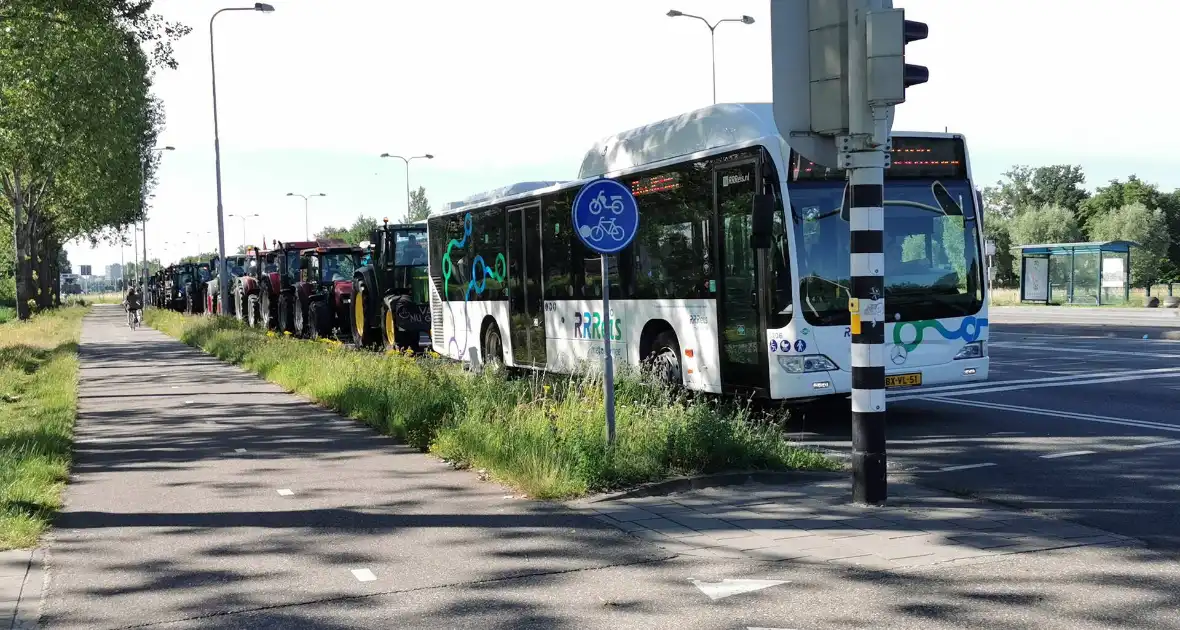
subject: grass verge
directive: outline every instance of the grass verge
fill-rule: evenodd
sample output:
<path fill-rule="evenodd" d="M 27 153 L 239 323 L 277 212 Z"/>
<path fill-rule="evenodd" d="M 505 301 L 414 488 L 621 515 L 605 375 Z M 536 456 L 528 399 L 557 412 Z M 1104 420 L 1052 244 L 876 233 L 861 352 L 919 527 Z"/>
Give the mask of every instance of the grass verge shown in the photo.
<path fill-rule="evenodd" d="M 487 469 L 493 477 L 537 498 L 565 498 L 662 479 L 670 476 L 740 469 L 791 470 L 838 470 L 840 465 L 822 454 L 793 445 L 771 419 L 755 421 L 748 409 L 734 402 L 702 401 L 674 395 L 623 375 L 617 380 L 617 441 L 613 449 L 606 446 L 601 382 L 591 377 L 535 376 L 515 379 L 492 373 L 472 375 L 453 362 L 435 358 L 352 350 L 334 342 L 302 341 L 249 329 L 228 318 L 191 317 L 151 308 L 145 318 L 150 326 L 331 407 L 425 451 L 429 450 L 457 464 Z"/>
<path fill-rule="evenodd" d="M 78 390 L 78 371 L 77 344 L 85 308 L 72 307 L 39 314 L 25 322 L 10 322 L 0 326 L 0 549 L 32 547 L 48 527 L 56 511 L 60 508 L 61 494 L 68 477 Z"/>
<path fill-rule="evenodd" d="M 16 313 L 15 308 L 8 307 L 4 306 L 0 306 L 0 324 L 4 324 L 11 320 L 16 318 Z"/>

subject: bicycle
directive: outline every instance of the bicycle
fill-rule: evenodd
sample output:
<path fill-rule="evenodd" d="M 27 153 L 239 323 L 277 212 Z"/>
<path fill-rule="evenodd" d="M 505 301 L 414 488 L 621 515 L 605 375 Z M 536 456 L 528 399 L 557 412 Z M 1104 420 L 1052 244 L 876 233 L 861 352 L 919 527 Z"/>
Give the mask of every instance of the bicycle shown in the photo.
<path fill-rule="evenodd" d="M 141 322 L 140 319 L 140 309 L 127 309 L 128 325 L 131 330 L 136 330 L 139 326 Z"/>

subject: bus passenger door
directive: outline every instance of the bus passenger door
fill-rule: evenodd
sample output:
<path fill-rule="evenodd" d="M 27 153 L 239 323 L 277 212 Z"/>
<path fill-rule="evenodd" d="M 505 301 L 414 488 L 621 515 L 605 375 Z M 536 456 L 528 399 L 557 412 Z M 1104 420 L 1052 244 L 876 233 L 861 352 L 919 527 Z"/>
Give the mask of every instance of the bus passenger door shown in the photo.
<path fill-rule="evenodd" d="M 718 221 L 717 239 L 718 251 L 718 340 L 722 387 L 746 390 L 753 388 L 768 390 L 769 381 L 763 316 L 761 286 L 757 253 L 750 245 L 754 196 L 759 190 L 758 164 L 755 159 L 720 165 L 714 168 L 713 183 L 716 216 Z"/>
<path fill-rule="evenodd" d="M 540 205 L 532 205 L 508 209 L 508 270 L 510 334 L 513 359 L 516 365 L 528 365 L 545 366 L 546 355 L 541 275 Z"/>

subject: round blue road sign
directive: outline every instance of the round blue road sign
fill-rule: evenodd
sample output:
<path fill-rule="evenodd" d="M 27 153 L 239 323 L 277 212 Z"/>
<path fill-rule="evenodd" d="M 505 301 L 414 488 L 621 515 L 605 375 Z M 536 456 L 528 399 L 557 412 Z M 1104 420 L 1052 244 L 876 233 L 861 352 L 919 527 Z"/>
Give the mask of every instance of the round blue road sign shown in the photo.
<path fill-rule="evenodd" d="M 572 209 L 573 229 L 583 243 L 594 252 L 602 254 L 615 254 L 631 243 L 637 231 L 639 219 L 637 204 L 630 190 L 621 183 L 606 178 L 593 181 L 583 186 L 575 199 Z"/>

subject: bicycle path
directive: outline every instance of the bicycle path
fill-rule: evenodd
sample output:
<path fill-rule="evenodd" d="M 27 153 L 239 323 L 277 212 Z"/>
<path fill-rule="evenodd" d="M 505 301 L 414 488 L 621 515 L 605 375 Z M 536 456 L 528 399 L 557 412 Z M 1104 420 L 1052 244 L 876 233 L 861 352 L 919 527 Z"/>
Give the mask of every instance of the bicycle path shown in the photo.
<path fill-rule="evenodd" d="M 42 608 L 42 622 L 53 628 L 114 628 L 174 621 L 374 594 L 631 564 L 669 555 L 586 516 L 506 495 L 504 489 L 393 442 L 366 427 L 319 408 L 259 378 L 188 347 L 148 327 L 130 331 L 120 306 L 97 306 L 84 323 L 80 349 L 81 373 L 75 461 L 63 508 L 48 545 L 49 584 Z"/>
<path fill-rule="evenodd" d="M 75 463 L 61 514 L 44 552 L 48 582 L 40 619 L 46 628 L 297 629 L 387 628 L 556 629 L 676 628 L 680 630 L 860 627 L 900 628 L 1027 627 L 1068 629 L 1124 627 L 1180 629 L 1180 565 L 1131 543 L 1060 548 L 1068 533 L 1051 523 L 1014 518 L 997 509 L 987 516 L 1020 537 L 1027 553 L 994 553 L 978 522 L 963 523 L 961 499 L 927 492 L 906 499 L 904 485 L 891 485 L 891 493 L 934 522 L 854 515 L 822 484 L 801 482 L 765 495 L 746 487 L 649 500 L 597 503 L 593 512 L 579 505 L 549 505 L 513 498 L 501 488 L 404 447 L 148 328 L 129 331 L 119 306 L 97 306 L 84 323 L 80 354 L 82 363 Z M 842 549 L 849 536 L 889 562 L 878 565 L 814 550 Z M 948 563 L 928 563 L 935 553 Z"/>

